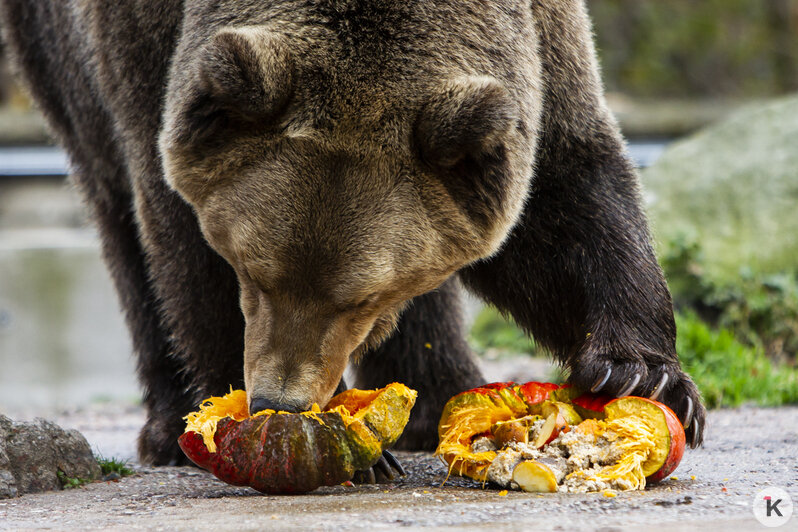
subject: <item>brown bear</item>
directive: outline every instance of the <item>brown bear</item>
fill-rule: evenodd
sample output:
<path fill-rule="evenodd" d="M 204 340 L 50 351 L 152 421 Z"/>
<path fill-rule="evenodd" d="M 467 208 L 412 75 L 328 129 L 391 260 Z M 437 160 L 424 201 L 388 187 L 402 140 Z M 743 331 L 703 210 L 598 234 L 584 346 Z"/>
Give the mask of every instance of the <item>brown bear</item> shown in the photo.
<path fill-rule="evenodd" d="M 702 441 L 705 412 L 695 385 L 679 366 L 671 298 L 651 246 L 636 175 L 603 97 L 584 0 L 264 0 L 128 1 L 0 0 L 4 37 L 16 68 L 69 154 L 75 180 L 100 230 L 104 258 L 112 272 L 132 336 L 149 419 L 138 440 L 141 461 L 158 465 L 185 461 L 176 444 L 185 416 L 203 397 L 245 384 L 252 410 L 267 407 L 296 411 L 327 401 L 341 385 L 346 364 L 355 361 L 358 387 L 376 387 L 398 380 L 420 391 L 418 405 L 401 444 L 404 448 L 431 449 L 436 445 L 436 422 L 446 399 L 483 381 L 464 340 L 458 300 L 459 283 L 511 316 L 570 370 L 570 381 L 579 387 L 619 395 L 653 395 L 672 407 L 683 420 L 693 447 Z"/>

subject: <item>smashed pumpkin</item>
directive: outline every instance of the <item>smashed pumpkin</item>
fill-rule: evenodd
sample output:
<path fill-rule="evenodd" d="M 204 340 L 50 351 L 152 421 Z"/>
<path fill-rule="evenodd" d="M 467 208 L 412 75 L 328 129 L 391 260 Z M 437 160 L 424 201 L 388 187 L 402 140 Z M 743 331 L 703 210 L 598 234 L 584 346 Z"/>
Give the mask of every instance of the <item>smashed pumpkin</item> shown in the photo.
<path fill-rule="evenodd" d="M 398 382 L 378 390 L 348 390 L 334 397 L 323 412 L 316 404 L 310 411 L 297 414 L 267 410 L 249 416 L 245 390 L 235 390 L 222 397 L 212 397 L 203 401 L 199 410 L 186 416 L 186 429 L 179 439 L 179 445 L 189 459 L 228 484 L 247 486 L 268 494 L 306 493 L 320 486 L 339 484 L 351 479 L 356 471 L 367 469 L 376 463 L 384 450 L 391 446 L 403 432 L 417 393 Z"/>
<path fill-rule="evenodd" d="M 594 394 L 582 394 L 570 386 L 531 382 L 521 385 L 510 382 L 490 384 L 456 395 L 446 404 L 439 425 L 439 445 L 436 453 L 449 465 L 449 472 L 483 482 L 490 481 L 503 487 L 545 492 L 562 491 L 582 492 L 591 491 L 640 489 L 667 476 L 678 466 L 684 451 L 685 439 L 684 430 L 676 415 L 666 406 L 658 402 L 638 397 L 615 398 Z"/>

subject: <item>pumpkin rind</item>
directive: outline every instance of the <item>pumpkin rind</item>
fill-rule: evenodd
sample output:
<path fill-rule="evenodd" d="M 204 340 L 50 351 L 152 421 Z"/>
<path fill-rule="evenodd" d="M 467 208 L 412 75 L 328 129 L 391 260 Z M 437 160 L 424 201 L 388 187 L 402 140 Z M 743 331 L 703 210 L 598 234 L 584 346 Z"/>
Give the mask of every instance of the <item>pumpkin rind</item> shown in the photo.
<path fill-rule="evenodd" d="M 258 415 L 239 421 L 229 418 L 218 420 L 213 438 L 217 451 L 211 453 L 199 433 L 188 429 L 177 441 L 185 453 L 198 466 L 208 470 L 221 480 L 230 484 L 250 486 L 259 491 L 272 494 L 306 493 L 324 485 L 335 485 L 351 479 L 356 471 L 369 468 L 379 459 L 384 449 L 390 447 L 401 435 L 415 401 L 416 392 L 399 383 L 395 383 L 374 392 L 373 399 L 353 415 L 345 409 L 346 403 L 331 401 L 338 409 L 312 415 L 281 413 Z"/>

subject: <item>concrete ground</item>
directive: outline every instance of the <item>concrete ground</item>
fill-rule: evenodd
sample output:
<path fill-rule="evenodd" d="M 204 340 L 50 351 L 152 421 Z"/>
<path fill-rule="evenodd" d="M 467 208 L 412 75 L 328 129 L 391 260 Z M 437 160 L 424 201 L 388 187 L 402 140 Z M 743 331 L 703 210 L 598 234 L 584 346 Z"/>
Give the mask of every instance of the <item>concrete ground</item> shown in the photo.
<path fill-rule="evenodd" d="M 391 484 L 323 488 L 305 496 L 264 496 L 250 489 L 225 485 L 204 471 L 189 467 L 145 468 L 134 463 L 135 475 L 115 482 L 99 482 L 77 489 L 28 495 L 16 499 L 0 501 L 0 529 L 60 529 L 69 530 L 114 529 L 220 530 L 295 529 L 339 530 L 386 528 L 427 528 L 517 530 L 680 530 L 695 529 L 747 531 L 763 528 L 752 516 L 753 495 L 767 486 L 784 488 L 798 503 L 798 407 L 768 409 L 748 407 L 710 412 L 705 447 L 687 453 L 674 477 L 642 492 L 619 493 L 614 499 L 597 494 L 561 494 L 543 495 L 511 492 L 503 497 L 499 491 L 457 477 L 444 482 L 447 470 L 435 457 L 425 453 L 397 453 L 409 475 Z M 61 413 L 53 417 L 64 426 L 78 428 L 103 455 L 116 457 L 133 456 L 137 431 L 145 417 L 139 407 L 107 403 Z M 783 529 L 798 530 L 798 518 L 794 517 Z"/>

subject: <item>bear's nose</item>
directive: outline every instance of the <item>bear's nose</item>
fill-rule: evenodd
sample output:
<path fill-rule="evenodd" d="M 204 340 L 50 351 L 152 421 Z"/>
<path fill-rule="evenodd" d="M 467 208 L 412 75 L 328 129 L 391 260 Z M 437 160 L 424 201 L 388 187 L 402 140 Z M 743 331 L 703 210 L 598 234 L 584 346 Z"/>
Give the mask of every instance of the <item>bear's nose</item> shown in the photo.
<path fill-rule="evenodd" d="M 286 411 L 295 413 L 301 411 L 294 406 L 287 404 L 275 402 L 269 399 L 260 397 L 253 397 L 250 402 L 250 415 L 252 415 L 263 410 Z"/>

